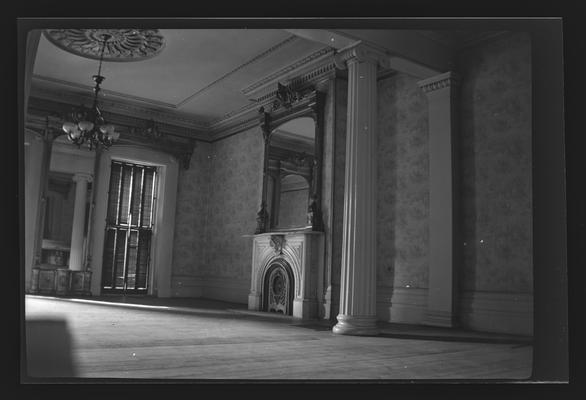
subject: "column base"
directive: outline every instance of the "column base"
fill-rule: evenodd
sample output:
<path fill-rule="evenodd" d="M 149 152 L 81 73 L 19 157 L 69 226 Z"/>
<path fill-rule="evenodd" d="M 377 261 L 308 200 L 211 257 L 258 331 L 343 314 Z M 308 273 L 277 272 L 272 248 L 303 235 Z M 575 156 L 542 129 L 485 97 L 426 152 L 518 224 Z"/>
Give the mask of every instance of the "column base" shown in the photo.
<path fill-rule="evenodd" d="M 379 330 L 376 323 L 376 316 L 355 316 L 339 314 L 337 317 L 338 323 L 333 328 L 333 333 L 338 334 L 347 335 L 370 336 L 379 334 Z"/>
<path fill-rule="evenodd" d="M 434 310 L 427 310 L 423 324 L 431 326 L 444 327 L 453 328 L 458 326 L 457 322 L 456 317 L 453 313 L 448 311 Z"/>

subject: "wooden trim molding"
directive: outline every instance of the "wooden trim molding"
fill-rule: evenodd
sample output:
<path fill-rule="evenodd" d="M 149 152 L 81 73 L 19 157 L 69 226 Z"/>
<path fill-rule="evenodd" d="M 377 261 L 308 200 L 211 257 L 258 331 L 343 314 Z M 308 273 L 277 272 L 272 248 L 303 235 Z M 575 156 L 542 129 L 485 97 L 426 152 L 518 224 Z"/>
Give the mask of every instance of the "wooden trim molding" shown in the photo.
<path fill-rule="evenodd" d="M 529 336 L 533 335 L 533 295 L 529 293 L 507 293 L 503 292 L 467 291 L 459 294 L 458 310 L 459 314 L 459 324 L 461 328 L 477 331 Z M 424 322 L 427 312 L 428 288 L 410 288 L 385 286 L 379 285 L 377 289 L 377 319 L 382 321 L 398 323 L 420 324 Z"/>
<path fill-rule="evenodd" d="M 480 331 L 525 335 L 533 335 L 533 295 L 529 293 L 479 292 L 464 292 L 460 294 L 460 320 L 462 327 Z"/>
<path fill-rule="evenodd" d="M 387 286 L 377 286 L 377 319 L 384 321 L 398 323 L 421 324 L 424 320 L 427 308 L 427 294 L 428 290 L 425 288 L 405 288 L 399 287 L 395 288 Z"/>

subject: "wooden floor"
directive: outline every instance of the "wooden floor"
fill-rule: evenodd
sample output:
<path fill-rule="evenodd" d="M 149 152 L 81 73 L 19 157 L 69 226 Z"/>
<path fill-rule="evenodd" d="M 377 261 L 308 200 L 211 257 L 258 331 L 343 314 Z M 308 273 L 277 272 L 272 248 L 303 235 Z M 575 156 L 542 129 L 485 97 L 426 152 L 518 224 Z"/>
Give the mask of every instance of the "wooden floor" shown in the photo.
<path fill-rule="evenodd" d="M 364 337 L 335 335 L 331 331 L 332 321 L 314 321 L 303 323 L 287 317 L 262 317 L 260 313 L 247 312 L 243 305 L 191 299 L 187 304 L 170 306 L 161 301 L 150 304 L 136 300 L 130 302 L 90 302 L 26 295 L 25 307 L 29 370 L 31 375 L 85 378 L 181 379 L 198 380 L 326 380 L 505 379 L 523 380 L 530 377 L 533 351 L 530 343 L 505 336 L 467 333 L 383 324 L 380 336 Z"/>

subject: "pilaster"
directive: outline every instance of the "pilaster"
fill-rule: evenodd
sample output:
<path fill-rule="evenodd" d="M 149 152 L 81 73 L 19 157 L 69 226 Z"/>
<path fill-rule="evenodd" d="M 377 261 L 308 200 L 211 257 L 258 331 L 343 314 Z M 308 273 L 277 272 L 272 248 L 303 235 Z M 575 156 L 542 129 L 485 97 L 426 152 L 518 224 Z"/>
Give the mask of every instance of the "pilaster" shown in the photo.
<path fill-rule="evenodd" d="M 83 173 L 76 173 L 73 178 L 76 183 L 74 209 L 72 229 L 72 234 L 70 244 L 70 250 L 69 269 L 75 271 L 79 271 L 83 270 L 84 264 L 84 249 L 85 223 L 87 196 L 87 190 L 88 184 L 92 179 L 91 175 Z"/>
<path fill-rule="evenodd" d="M 429 229 L 429 275 L 428 304 L 424 323 L 429 325 L 451 327 L 457 324 L 456 308 L 458 256 L 458 200 L 457 131 L 455 116 L 456 89 L 459 78 L 452 72 L 447 72 L 418 82 L 419 86 L 427 94 L 429 111 L 429 168 L 430 174 Z"/>

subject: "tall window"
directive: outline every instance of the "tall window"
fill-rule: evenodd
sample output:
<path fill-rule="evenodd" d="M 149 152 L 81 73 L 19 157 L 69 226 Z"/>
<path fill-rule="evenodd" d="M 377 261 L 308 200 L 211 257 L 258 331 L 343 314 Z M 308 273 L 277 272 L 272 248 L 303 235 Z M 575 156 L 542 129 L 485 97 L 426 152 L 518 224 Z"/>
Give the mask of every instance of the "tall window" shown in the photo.
<path fill-rule="evenodd" d="M 108 200 L 108 204 L 102 278 L 102 292 L 146 293 L 148 289 L 150 252 L 156 199 L 156 167 L 112 161 Z"/>

